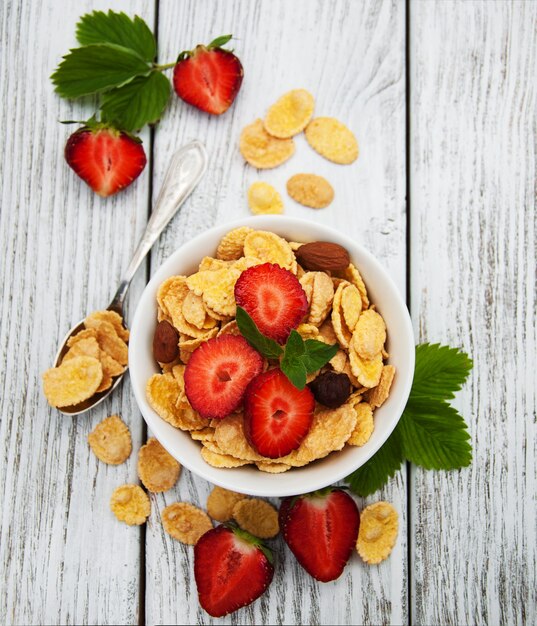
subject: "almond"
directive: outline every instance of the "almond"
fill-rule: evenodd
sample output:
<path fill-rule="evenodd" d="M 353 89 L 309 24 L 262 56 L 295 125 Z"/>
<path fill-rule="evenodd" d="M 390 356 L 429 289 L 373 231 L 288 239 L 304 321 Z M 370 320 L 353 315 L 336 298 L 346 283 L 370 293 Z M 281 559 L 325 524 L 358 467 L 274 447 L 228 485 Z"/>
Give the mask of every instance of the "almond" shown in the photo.
<path fill-rule="evenodd" d="M 167 320 L 163 320 L 158 323 L 156 328 L 153 340 L 153 353 L 155 360 L 161 363 L 169 363 L 173 361 L 177 358 L 179 351 L 178 340 L 179 342 L 179 335 L 177 330 Z"/>
<path fill-rule="evenodd" d="M 302 267 L 308 270 L 320 271 L 327 270 L 343 270 L 349 266 L 350 260 L 348 251 L 343 247 L 338 244 L 330 242 L 312 242 L 303 245 L 295 251 L 295 255 L 298 262 Z"/>

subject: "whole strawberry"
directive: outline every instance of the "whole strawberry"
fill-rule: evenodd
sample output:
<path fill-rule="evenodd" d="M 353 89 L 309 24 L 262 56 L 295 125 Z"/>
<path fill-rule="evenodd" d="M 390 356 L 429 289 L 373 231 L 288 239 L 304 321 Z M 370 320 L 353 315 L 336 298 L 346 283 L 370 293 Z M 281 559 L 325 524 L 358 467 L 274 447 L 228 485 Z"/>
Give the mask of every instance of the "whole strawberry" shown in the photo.
<path fill-rule="evenodd" d="M 142 173 L 147 161 L 146 156 L 140 140 L 134 136 L 99 123 L 90 121 L 85 126 L 74 133 L 68 138 L 65 148 L 65 158 L 68 164 L 75 172 L 81 178 L 100 196 L 107 197 L 120 191 L 131 184 Z"/>
<path fill-rule="evenodd" d="M 280 508 L 279 520 L 284 539 L 299 562 L 308 573 L 321 582 L 326 582 L 338 579 L 350 557 L 357 540 L 360 519 L 358 509 L 353 499 L 345 492 L 339 489 L 327 488 L 308 494 L 284 499 Z"/>
<path fill-rule="evenodd" d="M 219 115 L 225 112 L 232 104 L 241 86 L 244 71 L 240 61 L 231 51 L 222 48 L 233 36 L 227 35 L 216 39 L 206 46 L 198 45 L 191 51 L 182 51 L 174 68 L 173 81 L 174 89 L 179 97 L 186 102 L 210 114 Z"/>
<path fill-rule="evenodd" d="M 201 606 L 213 617 L 221 617 L 253 602 L 266 590 L 272 580 L 274 572 L 271 553 L 260 540 L 240 529 L 220 525 L 204 534 L 198 541 L 194 549 L 194 573 Z"/>

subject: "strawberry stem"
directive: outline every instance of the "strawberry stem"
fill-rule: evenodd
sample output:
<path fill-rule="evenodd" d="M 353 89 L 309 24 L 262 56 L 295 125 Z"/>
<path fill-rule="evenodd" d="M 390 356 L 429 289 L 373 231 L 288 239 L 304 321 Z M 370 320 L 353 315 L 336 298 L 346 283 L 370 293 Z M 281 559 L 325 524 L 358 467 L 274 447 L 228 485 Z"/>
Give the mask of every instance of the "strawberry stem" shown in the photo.
<path fill-rule="evenodd" d="M 153 69 L 157 71 L 163 71 L 175 67 L 176 63 L 174 62 L 172 63 L 160 65 L 161 64 L 155 64 L 153 65 Z"/>

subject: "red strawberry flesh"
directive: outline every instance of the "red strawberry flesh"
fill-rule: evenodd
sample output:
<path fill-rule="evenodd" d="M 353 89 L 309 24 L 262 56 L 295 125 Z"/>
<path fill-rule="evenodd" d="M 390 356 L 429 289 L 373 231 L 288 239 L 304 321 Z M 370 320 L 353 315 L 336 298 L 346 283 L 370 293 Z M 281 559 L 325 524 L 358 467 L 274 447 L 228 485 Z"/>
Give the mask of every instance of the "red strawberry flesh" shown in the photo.
<path fill-rule="evenodd" d="M 212 616 L 221 617 L 251 603 L 263 593 L 272 581 L 274 569 L 265 552 L 256 544 L 261 542 L 252 543 L 244 537 L 247 533 L 240 533 L 221 525 L 205 533 L 198 541 L 194 549 L 194 572 L 201 606 Z"/>
<path fill-rule="evenodd" d="M 219 48 L 210 48 L 198 45 L 188 58 L 178 61 L 174 69 L 173 81 L 175 90 L 178 96 L 186 102 L 206 112 L 217 115 L 224 113 L 232 104 L 241 86 L 243 75 L 243 69 L 239 60 L 232 52 Z"/>
<path fill-rule="evenodd" d="M 146 164 L 146 157 L 142 144 L 127 134 L 108 128 L 89 129 L 84 128 L 71 135 L 68 140 L 65 147 L 65 158 L 70 167 L 100 196 L 106 197 L 118 192 L 129 185 L 140 175 Z"/>
<path fill-rule="evenodd" d="M 185 382 L 185 393 L 191 405 L 203 418 L 224 418 L 239 407 L 242 401 L 247 385 L 263 369 L 263 360 L 260 354 L 250 346 L 242 336 L 224 335 L 205 342 L 193 352 L 185 368 L 184 378 Z"/>
<path fill-rule="evenodd" d="M 346 492 L 339 490 L 323 491 L 297 497 L 294 502 L 292 497 L 283 501 L 284 512 L 279 515 L 283 522 L 283 533 L 284 539 L 299 562 L 310 575 L 322 582 L 326 582 L 337 579 L 342 573 L 355 545 L 359 528 L 359 511 L 354 501 Z"/>
<path fill-rule="evenodd" d="M 246 391 L 244 401 L 244 429 L 245 435 L 252 446 L 260 455 L 271 458 L 278 458 L 284 456 L 299 447 L 311 427 L 315 405 L 315 401 L 312 393 L 306 386 L 302 391 L 295 387 L 279 369 L 272 369 L 258 376 L 251 382 Z"/>
<path fill-rule="evenodd" d="M 244 270 L 235 285 L 235 298 L 238 305 L 245 309 L 256 324 L 261 333 L 273 339 L 282 344 L 286 341 L 291 331 L 299 325 L 308 310 L 308 303 L 306 295 L 295 275 L 276 264 L 266 263 Z"/>

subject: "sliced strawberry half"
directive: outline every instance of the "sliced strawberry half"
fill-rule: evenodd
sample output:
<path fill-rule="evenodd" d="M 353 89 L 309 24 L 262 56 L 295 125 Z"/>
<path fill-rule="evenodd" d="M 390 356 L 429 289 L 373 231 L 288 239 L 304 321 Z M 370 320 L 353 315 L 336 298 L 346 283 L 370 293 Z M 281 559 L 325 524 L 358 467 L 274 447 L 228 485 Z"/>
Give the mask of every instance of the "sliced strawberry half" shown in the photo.
<path fill-rule="evenodd" d="M 186 395 L 191 405 L 203 418 L 221 418 L 225 417 L 238 408 L 242 401 L 247 386 L 252 379 L 260 373 L 263 367 L 263 360 L 260 354 L 250 346 L 242 336 L 225 335 L 208 340 L 193 352 L 186 366 L 184 375 Z"/>
<path fill-rule="evenodd" d="M 315 400 L 313 395 L 307 387 L 301 390 L 294 386 L 280 369 L 273 369 L 259 375 L 251 382 L 246 391 L 244 401 L 244 431 L 249 442 L 260 455 L 271 458 L 279 458 L 298 448 L 311 427 L 315 405 Z"/>
<path fill-rule="evenodd" d="M 360 519 L 358 509 L 354 501 L 345 491 L 328 488 L 312 493 L 284 499 L 280 508 L 280 521 L 284 539 L 302 567 L 312 576 L 323 583 L 337 579 L 342 573 L 356 543 Z"/>
<path fill-rule="evenodd" d="M 287 339 L 292 329 L 297 327 L 308 310 L 308 303 L 306 295 L 295 275 L 276 264 L 266 263 L 244 270 L 235 285 L 235 298 L 238 305 L 245 309 L 256 324 L 261 333 L 283 344 Z"/>
<path fill-rule="evenodd" d="M 241 86 L 243 77 L 243 68 L 240 61 L 232 52 L 221 48 L 232 36 L 224 36 L 216 39 L 207 46 L 199 45 L 192 51 L 185 51 L 180 54 L 174 69 L 173 80 L 174 88 L 178 96 L 186 102 L 202 110 L 215 115 L 219 115 L 225 112 L 232 104 Z"/>
<path fill-rule="evenodd" d="M 65 148 L 65 158 L 70 167 L 100 196 L 107 197 L 120 191 L 131 184 L 142 173 L 147 161 L 146 156 L 140 140 L 126 133 L 96 124 L 91 126 L 87 126 L 77 131 L 68 138 Z"/>
<path fill-rule="evenodd" d="M 220 525 L 204 534 L 198 541 L 194 549 L 194 573 L 201 606 L 213 617 L 222 617 L 253 602 L 266 590 L 272 580 L 274 572 L 271 553 L 262 542 L 245 531 Z"/>

